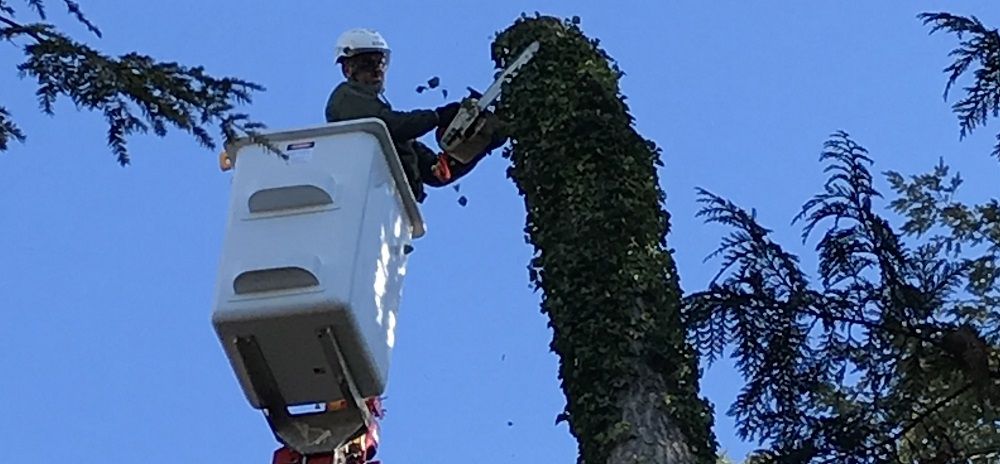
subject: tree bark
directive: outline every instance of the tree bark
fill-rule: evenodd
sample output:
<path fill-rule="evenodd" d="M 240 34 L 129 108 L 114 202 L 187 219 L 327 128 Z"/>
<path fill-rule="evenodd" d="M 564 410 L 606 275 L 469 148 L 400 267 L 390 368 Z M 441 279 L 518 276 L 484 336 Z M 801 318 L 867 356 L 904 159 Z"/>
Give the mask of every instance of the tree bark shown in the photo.
<path fill-rule="evenodd" d="M 685 437 L 674 421 L 663 408 L 650 406 L 662 403 L 662 396 L 667 387 L 661 376 L 651 371 L 646 371 L 628 390 L 622 401 L 621 407 L 624 420 L 633 425 L 637 434 L 619 444 L 612 449 L 607 462 L 623 464 L 630 463 L 685 464 L 699 462 L 687 445 Z"/>

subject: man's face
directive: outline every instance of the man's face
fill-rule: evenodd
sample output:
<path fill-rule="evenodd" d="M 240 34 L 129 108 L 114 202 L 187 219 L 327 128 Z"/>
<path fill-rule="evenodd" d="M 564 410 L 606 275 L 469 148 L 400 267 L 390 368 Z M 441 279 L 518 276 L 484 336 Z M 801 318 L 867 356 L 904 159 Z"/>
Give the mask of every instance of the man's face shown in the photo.
<path fill-rule="evenodd" d="M 348 59 L 345 63 L 346 73 L 349 77 L 364 84 L 378 87 L 379 89 L 383 88 L 388 64 L 388 57 L 382 53 L 375 52 L 362 54 Z"/>

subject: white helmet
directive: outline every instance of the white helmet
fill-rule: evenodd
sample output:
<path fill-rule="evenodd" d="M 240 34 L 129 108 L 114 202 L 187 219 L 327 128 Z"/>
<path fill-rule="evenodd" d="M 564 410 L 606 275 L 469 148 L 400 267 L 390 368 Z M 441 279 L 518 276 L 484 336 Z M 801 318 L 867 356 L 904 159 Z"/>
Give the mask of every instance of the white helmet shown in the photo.
<path fill-rule="evenodd" d="M 386 41 L 379 33 L 370 29 L 358 28 L 349 30 L 341 34 L 336 43 L 336 62 L 339 63 L 342 59 L 351 57 L 361 53 L 374 52 L 382 52 L 388 55 L 390 50 Z"/>

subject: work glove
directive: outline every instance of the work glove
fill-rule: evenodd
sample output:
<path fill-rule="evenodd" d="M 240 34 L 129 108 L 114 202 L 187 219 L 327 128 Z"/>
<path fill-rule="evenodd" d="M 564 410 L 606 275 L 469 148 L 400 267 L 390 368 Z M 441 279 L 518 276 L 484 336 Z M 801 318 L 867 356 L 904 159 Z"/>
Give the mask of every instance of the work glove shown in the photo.
<path fill-rule="evenodd" d="M 446 184 L 451 181 L 452 177 L 451 168 L 451 164 L 454 163 L 446 153 L 441 153 L 437 155 L 437 160 L 435 164 L 432 168 L 432 172 L 439 181 Z"/>
<path fill-rule="evenodd" d="M 456 116 L 460 108 L 460 103 L 456 102 L 453 102 L 437 108 L 434 110 L 438 117 L 438 127 L 447 127 Z"/>

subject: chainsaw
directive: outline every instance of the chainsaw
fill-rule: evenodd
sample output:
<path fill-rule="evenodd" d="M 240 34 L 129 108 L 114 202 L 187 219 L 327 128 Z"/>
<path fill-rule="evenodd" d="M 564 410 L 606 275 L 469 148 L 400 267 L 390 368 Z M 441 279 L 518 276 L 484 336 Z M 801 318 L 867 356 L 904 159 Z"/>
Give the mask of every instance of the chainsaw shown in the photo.
<path fill-rule="evenodd" d="M 467 164 L 485 151 L 499 125 L 499 119 L 489 110 L 501 95 L 503 84 L 513 78 L 519 69 L 531 60 L 539 48 L 539 42 L 535 41 L 530 44 L 500 75 L 482 94 L 469 87 L 470 95 L 462 100 L 459 110 L 448 126 L 437 129 L 436 138 L 439 146 L 443 151 L 463 164 Z"/>

